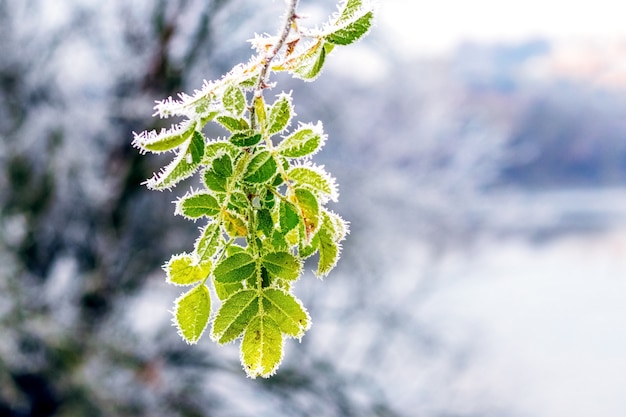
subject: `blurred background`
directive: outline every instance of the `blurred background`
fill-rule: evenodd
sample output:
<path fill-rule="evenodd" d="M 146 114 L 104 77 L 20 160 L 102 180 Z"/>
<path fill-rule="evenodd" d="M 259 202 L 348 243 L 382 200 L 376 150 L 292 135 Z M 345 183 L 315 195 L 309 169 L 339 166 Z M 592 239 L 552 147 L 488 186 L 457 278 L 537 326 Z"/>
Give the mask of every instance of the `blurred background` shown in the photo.
<path fill-rule="evenodd" d="M 309 84 L 279 76 L 276 92 L 292 90 L 299 121 L 323 121 L 330 140 L 316 161 L 338 178 L 342 198 L 331 208 L 352 222 L 339 267 L 323 283 L 308 272 L 295 287 L 315 322 L 300 344 L 288 340 L 284 364 L 270 380 L 247 380 L 239 364 L 237 344 L 219 348 L 207 338 L 189 348 L 172 329 L 169 310 L 180 289 L 166 285 L 160 266 L 174 253 L 189 250 L 199 226 L 174 216 L 172 202 L 188 187 L 187 183 L 168 193 L 151 192 L 139 185 L 166 161 L 155 155 L 141 156 L 130 145 L 133 131 L 163 127 L 164 123 L 151 117 L 154 100 L 200 88 L 203 79 L 215 79 L 252 54 L 246 41 L 256 32 L 276 32 L 284 6 L 282 1 L 220 0 L 56 0 L 0 0 L 0 416 L 385 416 L 470 417 L 626 416 L 626 33 L 615 1 L 422 1 L 382 0 L 375 29 L 359 45 L 335 50 L 319 80 Z M 313 26 L 335 10 L 334 0 L 302 0 L 299 10 Z"/>

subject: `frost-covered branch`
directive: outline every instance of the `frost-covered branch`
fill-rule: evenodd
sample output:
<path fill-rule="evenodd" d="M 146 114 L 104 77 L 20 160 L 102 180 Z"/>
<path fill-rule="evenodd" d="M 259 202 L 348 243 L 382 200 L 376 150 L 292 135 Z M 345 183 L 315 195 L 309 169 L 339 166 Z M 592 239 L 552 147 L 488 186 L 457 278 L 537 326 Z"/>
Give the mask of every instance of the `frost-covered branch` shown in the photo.
<path fill-rule="evenodd" d="M 329 200 L 336 201 L 338 194 L 335 181 L 323 168 L 309 161 L 327 142 L 322 123 L 300 123 L 289 132 L 294 112 L 291 95 L 282 93 L 269 105 L 262 96 L 271 72 L 285 71 L 309 82 L 318 76 L 327 56 L 336 45 L 347 45 L 361 38 L 369 29 L 373 15 L 371 4 L 356 0 L 347 0 L 318 35 L 302 40 L 298 32 L 290 36 L 295 27 L 297 0 L 290 0 L 279 37 L 257 36 L 253 42 L 258 53 L 245 64 L 239 64 L 219 80 L 207 82 L 191 96 L 181 93 L 178 101 L 170 98 L 157 103 L 155 116 L 183 116 L 187 119 L 167 130 L 136 133 L 132 144 L 143 152 L 159 153 L 173 151 L 175 158 L 145 183 L 149 188 L 159 190 L 169 189 L 200 171 L 202 187 L 188 192 L 176 201 L 175 213 L 191 220 L 206 221 L 191 251 L 173 255 L 164 266 L 168 283 L 192 287 L 175 301 L 173 321 L 183 339 L 190 344 L 197 343 L 213 317 L 210 335 L 215 342 L 223 344 L 241 339 L 241 360 L 248 377 L 268 377 L 274 373 L 282 360 L 284 338 L 301 338 L 311 325 L 311 320 L 303 304 L 293 293 L 294 282 L 301 276 L 304 260 L 318 253 L 317 277 L 328 276 L 340 257 L 341 243 L 348 232 L 348 223 L 324 206 Z M 229 132 L 227 138 L 207 138 L 203 132 L 204 125 L 214 121 Z M 211 292 L 216 295 L 221 305 L 213 316 Z"/>

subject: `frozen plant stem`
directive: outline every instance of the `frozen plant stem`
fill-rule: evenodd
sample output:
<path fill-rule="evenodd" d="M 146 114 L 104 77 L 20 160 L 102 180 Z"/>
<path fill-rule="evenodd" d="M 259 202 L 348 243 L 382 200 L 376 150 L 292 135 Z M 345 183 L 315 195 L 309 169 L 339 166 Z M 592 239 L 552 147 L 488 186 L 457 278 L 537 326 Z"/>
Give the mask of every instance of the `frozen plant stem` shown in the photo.
<path fill-rule="evenodd" d="M 298 0 L 288 0 L 288 5 L 283 26 L 279 39 L 263 59 L 263 63 L 257 84 L 254 90 L 254 95 L 255 99 L 261 97 L 265 88 L 267 87 L 266 81 L 269 68 L 272 61 L 283 47 L 294 25 L 297 18 L 297 12 L 296 14 Z M 250 121 L 252 130 L 256 130 L 256 112 L 253 104 L 250 108 Z"/>
<path fill-rule="evenodd" d="M 285 19 L 281 34 L 276 43 L 270 52 L 265 58 L 264 63 L 259 78 L 259 82 L 256 88 L 255 94 L 259 95 L 264 86 L 265 81 L 270 64 L 284 45 L 292 29 L 297 18 L 296 8 L 297 9 L 298 0 L 289 0 L 288 8 L 286 12 Z"/>
<path fill-rule="evenodd" d="M 265 103 L 262 92 L 270 87 L 267 80 L 272 72 L 286 72 L 297 78 L 310 82 L 319 75 L 327 57 L 336 46 L 350 45 L 366 34 L 373 20 L 373 6 L 369 0 L 342 0 L 339 12 L 331 16 L 327 24 L 303 36 L 296 24 L 297 0 L 289 0 L 283 26 L 278 37 L 263 36 L 255 38 L 256 55 L 246 64 L 239 64 L 219 80 L 207 82 L 192 96 L 180 94 L 180 100 L 167 99 L 156 103 L 156 114 L 162 118 L 173 116 L 183 117 L 184 121 L 168 130 L 146 131 L 135 135 L 133 143 L 142 152 L 160 153 L 174 151 L 175 158 L 145 183 L 152 190 L 167 190 L 200 171 L 199 189 L 192 189 L 176 201 L 175 213 L 191 220 L 205 222 L 191 250 L 172 256 L 164 266 L 167 282 L 173 285 L 191 287 L 174 302 L 173 321 L 184 341 L 195 345 L 209 326 L 211 339 L 220 345 L 240 340 L 241 363 L 248 377 L 268 377 L 275 373 L 282 359 L 284 339 L 301 339 L 311 324 L 311 318 L 302 303 L 294 294 L 294 286 L 302 274 L 304 260 L 318 253 L 316 277 L 326 277 L 339 260 L 342 242 L 348 232 L 348 223 L 325 206 L 330 201 L 337 201 L 338 193 L 334 178 L 311 160 L 327 140 L 321 123 L 301 123 L 290 129 L 294 111 L 291 95 L 283 92 L 270 104 Z M 204 127 L 214 121 L 229 133 L 224 138 L 207 138 L 203 132 Z M 219 304 L 216 313 L 212 314 L 212 299 L 216 296 Z"/>

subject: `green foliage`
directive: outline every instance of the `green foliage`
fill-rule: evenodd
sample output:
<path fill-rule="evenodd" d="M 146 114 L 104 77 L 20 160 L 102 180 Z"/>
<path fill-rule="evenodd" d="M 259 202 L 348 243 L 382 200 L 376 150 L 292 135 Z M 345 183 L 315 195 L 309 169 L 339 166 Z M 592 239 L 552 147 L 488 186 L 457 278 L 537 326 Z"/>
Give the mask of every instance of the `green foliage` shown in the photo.
<path fill-rule="evenodd" d="M 227 257 L 215 267 L 213 273 L 216 281 L 223 283 L 231 283 L 245 280 L 255 274 L 257 267 L 257 262 L 251 255 L 245 252 L 239 252 Z"/>
<path fill-rule="evenodd" d="M 290 158 L 299 158 L 311 155 L 317 152 L 323 145 L 326 137 L 323 133 L 321 122 L 316 125 L 311 125 L 309 124 L 300 126 L 296 131 L 287 137 L 277 146 L 276 151 L 281 155 Z"/>
<path fill-rule="evenodd" d="M 187 254 L 174 255 L 164 267 L 167 274 L 167 282 L 177 285 L 190 285 L 202 280 L 209 275 L 211 268 L 211 263 L 209 262 L 202 264 L 196 262 L 191 255 Z"/>
<path fill-rule="evenodd" d="M 208 289 L 204 284 L 200 284 L 191 290 L 183 295 L 175 301 L 174 321 L 180 333 L 184 340 L 191 344 L 197 343 L 208 323 L 211 310 L 211 302 Z"/>
<path fill-rule="evenodd" d="M 364 36 L 372 25 L 373 13 L 372 4 L 364 0 L 348 0 L 321 30 L 305 31 L 296 24 L 295 0 L 291 0 L 281 37 L 258 37 L 253 41 L 258 53 L 246 65 L 240 64 L 219 80 L 207 83 L 192 96 L 181 94 L 178 101 L 169 99 L 156 103 L 156 112 L 160 117 L 181 116 L 187 119 L 172 129 L 135 134 L 133 144 L 143 152 L 175 152 L 174 160 L 145 183 L 149 188 L 159 190 L 169 189 L 201 170 L 201 189 L 190 191 L 177 201 L 175 213 L 191 220 L 206 219 L 191 253 L 174 254 L 164 266 L 168 283 L 194 287 L 175 301 L 174 322 L 185 342 L 196 344 L 211 321 L 211 287 L 221 303 L 212 321 L 211 338 L 220 345 L 241 339 L 241 360 L 248 377 L 268 377 L 276 371 L 282 359 L 284 338 L 301 338 L 312 323 L 303 305 L 292 293 L 292 287 L 302 273 L 304 259 L 319 253 L 315 274 L 319 277 L 327 276 L 339 259 L 342 241 L 348 232 L 348 224 L 324 206 L 329 200 L 337 201 L 338 193 L 334 179 L 321 167 L 311 163 L 310 158 L 323 147 L 326 140 L 322 123 L 301 123 L 290 133 L 285 133 L 295 116 L 291 94 L 280 93 L 271 105 L 266 104 L 262 92 L 271 85 L 266 80 L 272 72 L 287 72 L 298 78 L 311 81 L 319 75 L 327 57 L 337 45 L 349 45 Z M 207 138 L 201 131 L 211 120 L 223 127 L 230 135 L 224 138 Z"/>

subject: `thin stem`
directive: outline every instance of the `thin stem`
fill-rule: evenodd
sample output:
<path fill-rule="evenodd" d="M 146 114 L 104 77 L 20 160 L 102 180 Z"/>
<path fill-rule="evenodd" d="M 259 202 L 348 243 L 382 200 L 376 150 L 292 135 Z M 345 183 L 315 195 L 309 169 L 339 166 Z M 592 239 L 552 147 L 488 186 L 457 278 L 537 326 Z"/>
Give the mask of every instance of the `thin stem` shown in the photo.
<path fill-rule="evenodd" d="M 264 88 L 266 87 L 266 80 L 271 62 L 275 58 L 282 47 L 283 47 L 292 28 L 293 23 L 297 17 L 296 11 L 298 2 L 298 0 L 289 0 L 284 23 L 278 40 L 269 53 L 262 59 L 262 66 L 258 81 L 254 91 L 254 98 L 261 96 Z M 252 130 L 256 130 L 255 110 L 253 105 L 250 110 L 250 122 Z"/>

